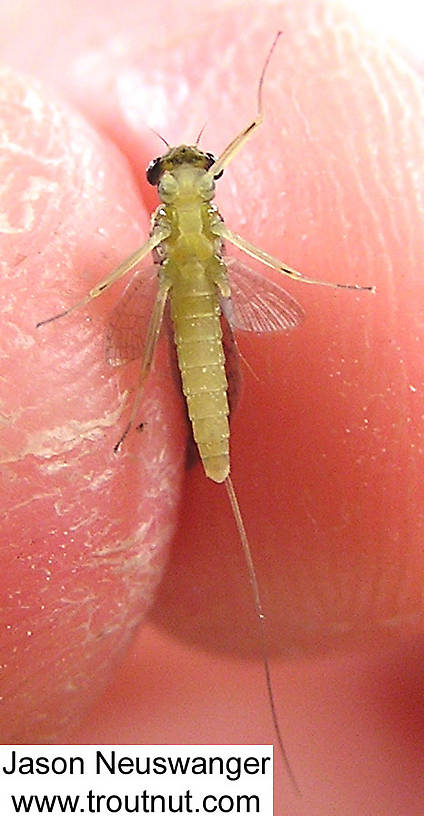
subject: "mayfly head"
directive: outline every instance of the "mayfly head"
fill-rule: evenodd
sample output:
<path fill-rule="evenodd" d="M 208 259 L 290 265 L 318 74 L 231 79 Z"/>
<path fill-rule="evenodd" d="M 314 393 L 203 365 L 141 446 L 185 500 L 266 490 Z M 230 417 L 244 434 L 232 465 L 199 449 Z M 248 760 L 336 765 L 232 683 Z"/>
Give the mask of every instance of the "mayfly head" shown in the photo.
<path fill-rule="evenodd" d="M 170 149 L 163 155 L 151 161 L 146 170 L 147 181 L 153 186 L 157 186 L 159 195 L 163 203 L 172 204 L 179 198 L 186 197 L 191 194 L 200 195 L 202 200 L 209 201 L 215 196 L 215 180 L 221 176 L 222 171 L 214 178 L 207 172 L 216 160 L 212 153 L 202 151 L 196 146 L 181 145 Z"/>

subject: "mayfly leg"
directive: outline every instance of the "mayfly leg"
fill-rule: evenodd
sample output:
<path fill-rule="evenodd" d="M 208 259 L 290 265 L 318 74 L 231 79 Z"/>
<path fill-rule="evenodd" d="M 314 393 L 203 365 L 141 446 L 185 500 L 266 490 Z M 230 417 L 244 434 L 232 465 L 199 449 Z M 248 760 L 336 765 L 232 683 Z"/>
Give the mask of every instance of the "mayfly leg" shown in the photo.
<path fill-rule="evenodd" d="M 144 383 L 149 373 L 151 368 L 163 318 L 164 311 L 169 291 L 169 284 L 161 282 L 159 287 L 150 319 L 139 376 L 136 396 L 134 400 L 130 418 L 124 431 L 120 438 L 114 447 L 114 452 L 117 452 L 133 426 L 142 399 Z"/>
<path fill-rule="evenodd" d="M 327 286 L 333 288 L 343 288 L 353 290 L 376 292 L 375 286 L 333 282 L 306 277 L 298 271 L 286 265 L 276 258 L 265 251 L 257 247 L 241 236 L 233 232 L 225 226 L 224 222 L 220 221 L 213 225 L 212 230 L 215 234 L 227 241 L 262 263 L 292 278 L 308 284 Z"/>
<path fill-rule="evenodd" d="M 264 264 L 280 272 L 305 283 L 328 286 L 334 288 L 342 288 L 376 292 L 375 286 L 339 283 L 318 280 L 306 277 L 296 270 L 284 264 L 278 259 L 261 249 L 255 246 L 241 236 L 234 233 L 226 227 L 223 221 L 219 221 L 212 228 L 213 232 Z M 282 31 L 278 31 L 274 39 L 264 64 L 261 74 L 258 87 L 257 114 L 244 130 L 239 133 L 229 144 L 211 166 L 207 172 L 212 178 L 216 179 L 233 159 L 245 143 L 263 122 L 262 90 L 265 76 L 271 57 Z"/>
<path fill-rule="evenodd" d="M 134 267 L 142 260 L 169 235 L 169 229 L 165 227 L 156 227 L 149 239 L 137 250 L 114 269 L 100 281 L 78 302 L 64 311 L 36 324 L 36 329 L 44 325 L 66 316 L 90 303 L 95 298 L 99 296 Z"/>
<path fill-rule="evenodd" d="M 300 789 L 293 771 L 283 742 L 276 710 L 266 643 L 266 636 L 264 622 L 265 617 L 263 610 L 256 573 L 244 524 L 237 498 L 231 478 L 227 476 L 224 483 L 226 488 L 248 568 L 249 578 L 252 590 L 258 624 L 263 664 L 267 690 L 273 724 L 279 748 L 289 777 L 297 794 L 300 795 Z"/>
<path fill-rule="evenodd" d="M 232 160 L 246 142 L 263 122 L 262 89 L 266 72 L 273 52 L 278 40 L 283 31 L 278 31 L 274 39 L 264 64 L 261 74 L 258 87 L 257 109 L 257 113 L 254 119 L 248 124 L 246 128 L 235 137 L 211 166 L 207 173 L 214 178 L 220 175 L 223 170 Z"/>

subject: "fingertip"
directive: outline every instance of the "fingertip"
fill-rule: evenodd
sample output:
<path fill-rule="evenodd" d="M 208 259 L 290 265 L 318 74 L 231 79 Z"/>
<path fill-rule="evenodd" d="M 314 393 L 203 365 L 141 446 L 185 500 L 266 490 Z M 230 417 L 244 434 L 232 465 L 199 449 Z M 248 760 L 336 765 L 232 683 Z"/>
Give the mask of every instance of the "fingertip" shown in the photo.
<path fill-rule="evenodd" d="M 150 604 L 164 564 L 178 493 L 181 464 L 173 427 L 178 413 L 177 402 L 168 387 L 166 369 L 151 379 L 144 407 L 149 429 L 141 446 L 135 433 L 118 458 L 111 453 L 136 376 L 134 369 L 116 375 L 104 365 L 104 304 L 95 304 L 35 330 L 38 317 L 56 313 L 90 288 L 90 284 L 141 241 L 143 210 L 126 161 L 74 111 L 26 77 L 6 72 L 2 84 L 4 178 L 2 212 L 0 296 L 4 305 L 1 332 L 2 375 L 0 381 L 2 408 L 2 565 L 5 625 L 1 645 L 3 671 L 0 725 L 3 741 L 22 743 L 55 739 L 70 721 L 75 723 L 103 688 L 112 668 Z"/>

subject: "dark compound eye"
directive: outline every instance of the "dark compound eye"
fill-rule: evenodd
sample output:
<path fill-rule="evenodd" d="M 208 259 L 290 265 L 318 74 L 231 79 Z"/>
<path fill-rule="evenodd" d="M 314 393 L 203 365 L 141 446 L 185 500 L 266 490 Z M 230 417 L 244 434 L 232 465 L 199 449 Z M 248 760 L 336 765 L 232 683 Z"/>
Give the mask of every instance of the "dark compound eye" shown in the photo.
<path fill-rule="evenodd" d="M 216 158 L 212 153 L 208 152 L 204 154 L 206 156 L 208 160 L 208 164 L 206 169 L 208 169 L 215 163 L 216 159 Z M 223 174 L 224 170 L 222 170 L 216 175 L 214 175 L 214 179 L 216 180 L 220 178 Z"/>
<path fill-rule="evenodd" d="M 162 157 L 159 157 L 152 160 L 149 164 L 146 170 L 146 176 L 147 180 L 151 185 L 156 186 L 158 184 L 162 170 L 161 165 L 162 161 Z"/>

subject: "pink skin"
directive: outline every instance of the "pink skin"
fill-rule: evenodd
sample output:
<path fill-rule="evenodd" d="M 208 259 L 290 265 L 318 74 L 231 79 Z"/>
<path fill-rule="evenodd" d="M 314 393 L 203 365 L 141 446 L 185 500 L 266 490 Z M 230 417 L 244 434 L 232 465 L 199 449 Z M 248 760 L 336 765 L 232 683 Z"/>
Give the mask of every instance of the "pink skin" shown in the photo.
<path fill-rule="evenodd" d="M 205 480 L 200 467 L 184 475 L 184 419 L 163 346 L 147 388 L 141 416 L 146 425 L 142 435 L 134 433 L 118 458 L 111 450 L 125 422 L 124 394 L 137 380 L 136 366 L 113 371 L 102 362 L 104 327 L 121 284 L 78 314 L 35 331 L 33 324 L 69 305 L 144 239 L 155 200 L 144 179 L 144 165 L 163 148 L 146 126 L 160 130 L 170 142 L 192 141 L 206 119 L 202 145 L 218 153 L 254 112 L 256 82 L 266 50 L 277 28 L 285 28 L 264 86 L 265 125 L 219 182 L 217 202 L 229 226 L 313 277 L 377 285 L 377 296 L 287 283 L 308 313 L 304 325 L 289 335 L 240 338 L 240 348 L 260 380 L 246 371 L 243 396 L 232 426 L 233 475 L 258 570 L 272 651 L 304 655 L 302 662 L 276 661 L 273 675 L 286 742 L 304 797 L 290 805 L 289 814 L 419 812 L 422 795 L 420 700 L 423 561 L 420 524 L 423 505 L 421 431 L 423 424 L 420 236 L 418 198 L 414 180 L 422 166 L 421 144 L 412 123 L 422 112 L 418 79 L 407 59 L 374 42 L 345 11 L 305 14 L 301 3 L 286 4 L 283 17 L 275 8 L 219 10 L 211 19 L 192 8 L 191 31 L 174 15 L 138 3 L 66 20 L 46 2 L 40 35 L 33 40 L 34 15 L 8 22 L 11 32 L 2 52 L 12 64 L 56 85 L 57 98 L 10 74 L 2 84 L 11 101 L 5 119 L 11 142 L 21 149 L 6 152 L 8 188 L 2 203 L 12 233 L 3 232 L 1 291 L 4 301 L 1 388 L 4 519 L 5 629 L 1 657 L 4 669 L 2 741 L 136 742 L 270 742 L 274 739 L 259 664 L 242 658 L 258 653 L 256 626 L 246 573 L 224 490 Z M 142 629 L 108 691 L 78 730 L 68 730 L 93 704 L 151 600 L 172 537 L 171 569 L 159 589 L 150 624 Z M 292 793 L 277 758 L 278 783 L 286 799 Z M 71 101 L 87 114 L 89 127 L 65 105 Z"/>

